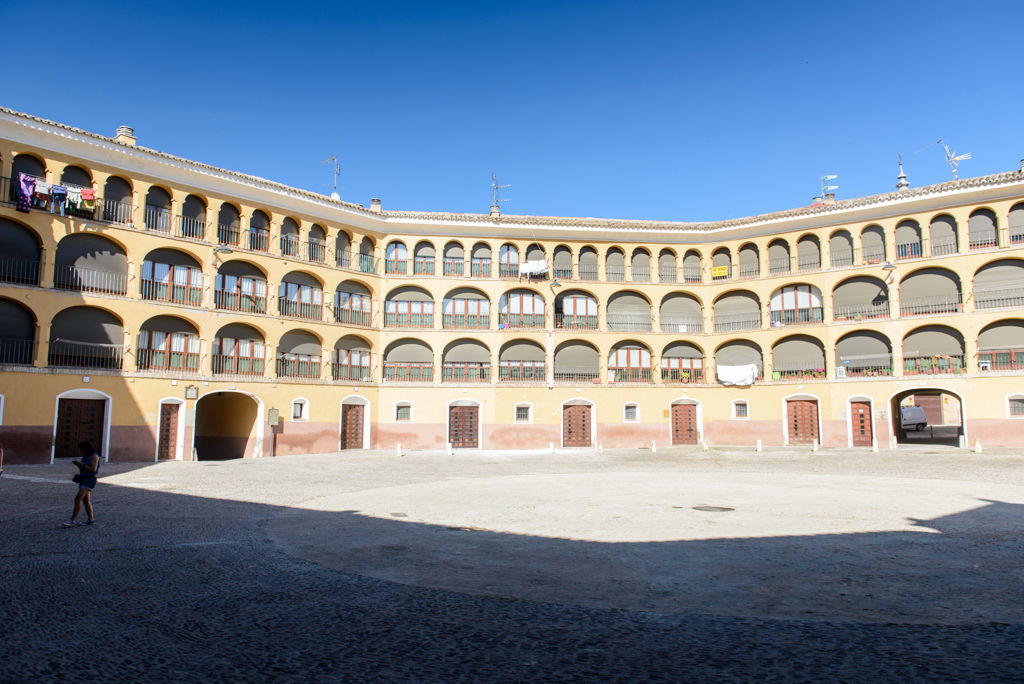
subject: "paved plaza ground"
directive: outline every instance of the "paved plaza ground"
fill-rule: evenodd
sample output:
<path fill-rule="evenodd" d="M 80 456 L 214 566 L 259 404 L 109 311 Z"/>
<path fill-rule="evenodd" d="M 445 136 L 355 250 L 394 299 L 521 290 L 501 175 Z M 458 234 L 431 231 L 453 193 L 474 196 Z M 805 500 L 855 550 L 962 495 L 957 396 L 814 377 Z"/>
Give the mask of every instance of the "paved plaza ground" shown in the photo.
<path fill-rule="evenodd" d="M 1024 454 L 916 446 L 894 452 L 694 449 L 540 453 L 409 453 L 353 452 L 244 461 L 105 465 L 96 493 L 97 526 L 62 529 L 74 491 L 71 465 L 8 466 L 0 480 L 0 625 L 0 681 L 525 681 L 1019 681 L 1024 662 Z"/>

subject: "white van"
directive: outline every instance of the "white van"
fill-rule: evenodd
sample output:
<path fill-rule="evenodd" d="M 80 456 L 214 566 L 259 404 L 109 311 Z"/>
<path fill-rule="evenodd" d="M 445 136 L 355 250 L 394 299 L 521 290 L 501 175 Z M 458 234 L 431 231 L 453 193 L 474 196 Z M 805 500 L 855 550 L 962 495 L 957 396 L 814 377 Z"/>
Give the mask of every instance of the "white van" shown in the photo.
<path fill-rule="evenodd" d="M 901 407 L 901 427 L 905 430 L 915 430 L 920 431 L 928 425 L 927 420 L 923 408 L 915 405 Z"/>

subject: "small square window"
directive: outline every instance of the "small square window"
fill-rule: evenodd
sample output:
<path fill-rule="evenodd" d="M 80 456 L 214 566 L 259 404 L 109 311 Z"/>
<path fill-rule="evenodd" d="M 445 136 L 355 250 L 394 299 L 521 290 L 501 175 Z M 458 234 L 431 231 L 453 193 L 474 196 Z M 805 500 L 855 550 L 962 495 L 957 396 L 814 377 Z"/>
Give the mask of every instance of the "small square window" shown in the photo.
<path fill-rule="evenodd" d="M 515 423 L 530 423 L 530 406 L 526 405 L 519 405 L 515 407 Z"/>
<path fill-rule="evenodd" d="M 1009 400 L 1010 416 L 1024 416 L 1024 398 L 1016 397 Z"/>
<path fill-rule="evenodd" d="M 746 401 L 738 401 L 733 403 L 734 409 L 734 418 L 740 419 L 744 419 L 748 417 L 748 405 Z"/>
<path fill-rule="evenodd" d="M 295 400 L 292 405 L 292 420 L 304 420 L 306 416 L 306 409 L 307 403 L 302 400 Z"/>
<path fill-rule="evenodd" d="M 624 421 L 634 421 L 638 420 L 638 404 L 627 404 L 624 408 Z"/>
<path fill-rule="evenodd" d="M 411 404 L 400 404 L 396 406 L 395 418 L 396 422 L 408 422 L 411 418 Z"/>

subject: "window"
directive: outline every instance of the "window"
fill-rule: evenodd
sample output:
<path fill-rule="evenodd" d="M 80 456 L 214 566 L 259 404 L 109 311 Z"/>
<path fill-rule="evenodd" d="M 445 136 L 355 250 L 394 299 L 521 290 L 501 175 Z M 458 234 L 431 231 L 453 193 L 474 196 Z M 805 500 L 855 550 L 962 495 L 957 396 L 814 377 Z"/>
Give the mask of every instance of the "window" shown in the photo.
<path fill-rule="evenodd" d="M 267 305 L 267 282 L 261 279 L 244 276 L 224 275 L 218 274 L 216 278 L 215 301 L 215 308 L 258 313 L 266 313 Z"/>
<path fill-rule="evenodd" d="M 371 311 L 371 299 L 369 295 L 337 291 L 335 295 L 335 318 L 337 322 L 369 326 L 372 322 Z"/>
<path fill-rule="evenodd" d="M 748 418 L 748 402 L 741 400 L 733 402 L 733 419 L 744 419 Z"/>
<path fill-rule="evenodd" d="M 639 407 L 636 403 L 625 404 L 624 411 L 624 420 L 628 422 L 634 422 L 639 420 Z"/>
<path fill-rule="evenodd" d="M 531 406 L 528 404 L 520 404 L 515 406 L 515 423 L 531 423 Z"/>
<path fill-rule="evenodd" d="M 1009 416 L 1024 417 L 1024 396 L 1014 396 L 1009 399 Z"/>
<path fill-rule="evenodd" d="M 411 404 L 407 402 L 403 402 L 396 405 L 395 414 L 395 422 L 407 422 L 411 421 Z"/>
<path fill-rule="evenodd" d="M 307 420 L 308 416 L 308 401 L 304 399 L 295 399 L 292 404 L 292 420 L 299 421 Z"/>
<path fill-rule="evenodd" d="M 141 289 L 142 299 L 168 301 L 196 306 L 201 305 L 202 297 L 202 270 L 188 266 L 174 265 L 145 260 L 142 269 Z"/>

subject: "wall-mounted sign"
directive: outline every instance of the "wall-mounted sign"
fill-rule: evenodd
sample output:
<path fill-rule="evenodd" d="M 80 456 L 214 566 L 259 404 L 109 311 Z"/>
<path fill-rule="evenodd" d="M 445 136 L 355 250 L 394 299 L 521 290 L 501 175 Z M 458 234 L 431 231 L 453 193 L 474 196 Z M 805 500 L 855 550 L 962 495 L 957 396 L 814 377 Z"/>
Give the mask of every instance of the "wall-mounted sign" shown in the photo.
<path fill-rule="evenodd" d="M 185 390 L 185 399 L 198 399 L 198 394 L 199 390 L 198 386 L 193 385 L 189 385 L 184 388 Z"/>
<path fill-rule="evenodd" d="M 269 409 L 267 414 L 268 424 L 273 427 L 279 426 L 280 420 L 279 409 L 274 408 Z"/>
<path fill-rule="evenodd" d="M 713 278 L 724 278 L 729 276 L 729 266 L 717 266 L 711 268 L 711 274 Z"/>

